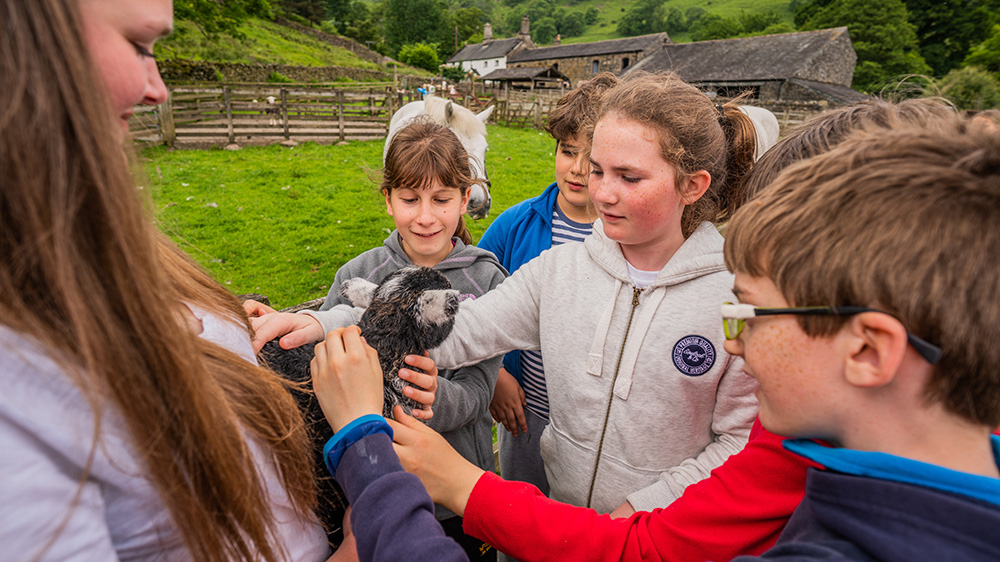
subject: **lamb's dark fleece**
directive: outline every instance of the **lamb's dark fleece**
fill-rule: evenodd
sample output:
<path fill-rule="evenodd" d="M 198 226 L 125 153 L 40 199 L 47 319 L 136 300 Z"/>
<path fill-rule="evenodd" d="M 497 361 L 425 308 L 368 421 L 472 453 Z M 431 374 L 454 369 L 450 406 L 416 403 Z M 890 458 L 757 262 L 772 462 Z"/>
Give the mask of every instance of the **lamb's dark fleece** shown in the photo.
<path fill-rule="evenodd" d="M 441 344 L 451 331 L 458 308 L 458 291 L 451 290 L 449 281 L 439 272 L 430 268 L 414 266 L 400 269 L 389 276 L 379 286 L 358 277 L 345 281 L 340 288 L 341 295 L 358 307 L 367 308 L 358 324 L 366 340 L 378 353 L 384 380 L 384 416 L 390 417 L 393 406 L 399 403 L 408 414 L 420 405 L 402 394 L 402 388 L 408 384 L 397 376 L 407 354 L 418 355 Z M 334 435 L 312 391 L 310 363 L 314 355 L 314 345 L 310 344 L 290 350 L 281 349 L 276 338 L 266 344 L 258 355 L 262 362 L 289 380 L 303 384 L 303 389 L 294 393 L 308 425 L 313 445 L 320 496 L 319 516 L 327 530 L 331 542 L 338 545 L 342 537 L 340 532 L 346 500 L 336 483 L 327 475 L 322 456 L 323 445 Z"/>

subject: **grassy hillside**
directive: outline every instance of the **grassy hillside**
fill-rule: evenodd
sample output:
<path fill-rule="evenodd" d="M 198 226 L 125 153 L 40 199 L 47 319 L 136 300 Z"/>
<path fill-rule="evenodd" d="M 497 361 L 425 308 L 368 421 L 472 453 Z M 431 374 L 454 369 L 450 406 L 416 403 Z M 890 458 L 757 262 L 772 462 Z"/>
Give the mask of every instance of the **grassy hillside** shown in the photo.
<path fill-rule="evenodd" d="M 220 34 L 208 39 L 191 23 L 181 20 L 175 21 L 175 30 L 172 35 L 157 44 L 158 53 L 167 58 L 181 58 L 219 62 L 284 64 L 300 66 L 341 66 L 371 69 L 380 69 L 379 65 L 362 59 L 346 49 L 330 45 L 310 36 L 265 20 L 251 18 L 239 28 L 244 37 L 240 39 Z"/>
<path fill-rule="evenodd" d="M 552 3 L 573 10 L 585 11 L 590 7 L 598 8 L 599 14 L 597 22 L 587 27 L 584 34 L 576 37 L 562 38 L 562 44 L 590 42 L 623 37 L 616 30 L 618 21 L 636 2 L 636 0 L 625 0 L 618 2 L 610 2 L 606 0 L 582 0 L 575 2 L 562 0 Z M 742 12 L 753 13 L 773 11 L 781 16 L 784 22 L 792 23 L 792 13 L 789 0 L 667 0 L 667 7 L 677 7 L 682 13 L 691 7 L 701 7 L 709 13 L 725 17 L 736 17 Z M 689 33 L 670 34 L 673 42 L 690 42 Z M 522 2 L 521 5 L 527 6 L 528 2 Z"/>

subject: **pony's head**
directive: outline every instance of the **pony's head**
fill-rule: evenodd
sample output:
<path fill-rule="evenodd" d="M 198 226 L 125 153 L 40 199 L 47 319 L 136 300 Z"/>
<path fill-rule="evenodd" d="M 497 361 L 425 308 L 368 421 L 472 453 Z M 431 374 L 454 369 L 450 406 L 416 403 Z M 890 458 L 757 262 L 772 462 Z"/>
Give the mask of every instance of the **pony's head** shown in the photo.
<path fill-rule="evenodd" d="M 477 114 L 450 101 L 433 96 L 426 96 L 423 102 L 412 102 L 404 106 L 394 114 L 391 120 L 384 150 L 384 155 L 392 138 L 398 130 L 416 116 L 426 114 L 435 122 L 449 127 L 459 139 L 468 154 L 470 169 L 473 177 L 482 178 L 483 182 L 473 184 L 470 189 L 470 196 L 467 214 L 474 219 L 480 219 L 488 216 L 491 204 L 490 188 L 491 184 L 484 164 L 487 147 L 485 123 L 493 111 L 493 106 Z"/>

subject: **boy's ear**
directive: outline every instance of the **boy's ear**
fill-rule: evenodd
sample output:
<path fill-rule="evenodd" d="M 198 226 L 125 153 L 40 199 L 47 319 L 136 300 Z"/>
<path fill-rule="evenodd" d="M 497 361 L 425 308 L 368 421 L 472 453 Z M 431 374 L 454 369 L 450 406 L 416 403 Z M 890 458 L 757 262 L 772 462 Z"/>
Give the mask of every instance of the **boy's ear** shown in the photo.
<path fill-rule="evenodd" d="M 681 190 L 682 202 L 686 205 L 690 205 L 694 203 L 702 197 L 709 187 L 711 182 L 711 176 L 707 170 L 699 170 L 686 178 Z"/>
<path fill-rule="evenodd" d="M 876 312 L 865 312 L 851 317 L 847 325 L 842 328 L 841 335 L 846 346 L 845 361 L 845 376 L 848 382 L 854 386 L 871 388 L 885 386 L 893 381 L 901 366 L 907 347 L 907 332 L 900 322 L 888 314 Z"/>

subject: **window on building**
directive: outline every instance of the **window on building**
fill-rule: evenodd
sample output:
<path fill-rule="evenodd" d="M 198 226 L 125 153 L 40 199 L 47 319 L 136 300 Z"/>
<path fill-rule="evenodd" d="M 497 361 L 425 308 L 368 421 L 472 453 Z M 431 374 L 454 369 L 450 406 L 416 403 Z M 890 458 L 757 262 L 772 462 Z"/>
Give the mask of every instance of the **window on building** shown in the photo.
<path fill-rule="evenodd" d="M 554 63 L 552 66 L 554 70 L 558 71 L 559 67 L 558 63 Z"/>
<path fill-rule="evenodd" d="M 498 59 L 494 61 L 494 66 L 497 67 L 499 66 L 499 61 L 500 63 L 499 59 Z"/>
<path fill-rule="evenodd" d="M 622 59 L 621 70 L 628 68 L 630 62 L 628 57 L 625 57 Z"/>
<path fill-rule="evenodd" d="M 592 73 L 595 74 L 599 73 L 600 66 L 599 61 L 600 60 L 593 60 L 592 65 Z"/>

